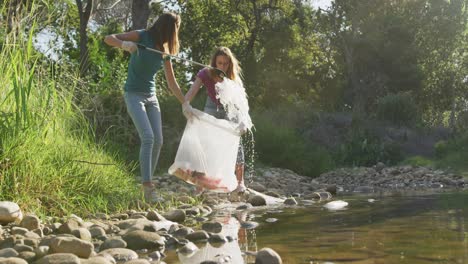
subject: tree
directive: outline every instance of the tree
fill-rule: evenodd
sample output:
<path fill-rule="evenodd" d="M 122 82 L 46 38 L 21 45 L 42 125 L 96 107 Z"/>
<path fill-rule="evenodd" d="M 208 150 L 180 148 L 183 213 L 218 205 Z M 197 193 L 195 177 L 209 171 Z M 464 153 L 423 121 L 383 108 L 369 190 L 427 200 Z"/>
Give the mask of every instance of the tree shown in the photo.
<path fill-rule="evenodd" d="M 310 6 L 299 1 L 232 0 L 214 1 L 191 0 L 193 1 L 180 1 L 181 11 L 183 19 L 181 35 L 184 42 L 184 51 L 194 59 L 208 63 L 210 54 L 215 47 L 220 45 L 230 47 L 241 62 L 245 77 L 245 83 L 253 106 L 271 106 L 285 102 L 306 101 L 315 100 L 318 95 L 317 90 L 324 86 L 323 82 L 332 76 L 322 78 L 318 76 L 323 72 L 328 72 L 329 65 L 325 65 L 324 52 L 320 46 L 324 40 L 320 38 L 314 26 L 316 15 Z M 219 17 L 223 18 L 221 24 Z"/>
<path fill-rule="evenodd" d="M 79 14 L 79 18 L 80 24 L 79 23 L 80 45 L 79 43 L 80 51 L 80 76 L 84 76 L 89 66 L 88 57 L 88 43 L 87 26 L 90 18 L 93 5 L 93 0 L 76 0 L 76 2 Z"/>
<path fill-rule="evenodd" d="M 134 0 L 132 3 L 132 28 L 133 30 L 138 29 L 142 29 L 147 27 L 147 24 L 150 13 L 150 9 L 149 6 L 150 0 Z"/>
<path fill-rule="evenodd" d="M 420 9 L 419 15 L 413 18 L 420 26 L 417 31 L 417 39 L 416 43 L 421 54 L 420 66 L 423 71 L 425 76 L 423 89 L 417 96 L 426 121 L 430 124 L 437 125 L 446 125 L 446 116 L 449 112 L 449 123 L 450 127 L 454 128 L 456 121 L 456 116 L 461 112 L 466 111 L 466 105 L 468 85 L 466 76 L 468 71 L 467 65 L 468 35 L 468 7 L 466 1 L 462 0 L 443 1 L 430 0 L 426 1 L 419 1 Z"/>

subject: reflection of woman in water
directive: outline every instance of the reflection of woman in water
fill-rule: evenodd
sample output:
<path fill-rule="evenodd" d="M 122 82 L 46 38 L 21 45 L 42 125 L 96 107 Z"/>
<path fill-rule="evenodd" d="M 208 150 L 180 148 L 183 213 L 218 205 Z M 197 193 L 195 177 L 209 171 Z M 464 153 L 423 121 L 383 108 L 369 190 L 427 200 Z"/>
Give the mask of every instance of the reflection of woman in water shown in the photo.
<path fill-rule="evenodd" d="M 245 228 L 239 228 L 238 233 L 238 243 L 240 247 L 242 252 L 250 251 L 257 252 L 258 250 L 256 243 L 256 238 L 255 229 L 252 229 L 248 230 Z M 241 224 L 247 220 L 247 212 L 245 211 L 241 211 L 237 213 L 236 212 L 236 217 L 240 223 Z M 255 261 L 255 256 L 251 256 L 244 254 L 244 258 L 243 256 L 244 263 L 254 263 Z"/>
<path fill-rule="evenodd" d="M 197 251 L 192 255 L 188 257 L 178 253 L 180 263 L 188 263 L 186 264 L 198 263 L 209 260 L 214 261 L 220 260 L 221 258 L 230 257 L 230 261 L 225 263 L 239 264 L 246 263 L 244 257 L 243 258 L 240 244 L 244 247 L 247 243 L 247 234 L 246 230 L 240 227 L 240 222 L 244 221 L 246 217 L 246 212 L 242 212 L 237 215 L 239 219 L 238 221 L 235 217 L 231 217 L 229 213 L 214 219 L 216 221 L 222 223 L 223 227 L 220 233 L 224 236 L 231 236 L 234 240 L 231 242 L 227 242 L 223 245 L 219 247 L 214 247 L 208 243 Z"/>

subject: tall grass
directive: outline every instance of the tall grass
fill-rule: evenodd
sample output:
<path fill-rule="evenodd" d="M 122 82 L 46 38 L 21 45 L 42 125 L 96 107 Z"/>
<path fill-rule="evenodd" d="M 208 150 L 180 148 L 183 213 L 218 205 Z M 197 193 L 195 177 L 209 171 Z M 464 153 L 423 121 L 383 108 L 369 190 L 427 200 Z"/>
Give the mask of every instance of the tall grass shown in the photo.
<path fill-rule="evenodd" d="M 1 27 L 0 35 L 5 36 L 0 52 L 0 200 L 17 201 L 24 210 L 40 214 L 59 215 L 72 213 L 84 214 L 99 211 L 103 212 L 116 211 L 127 208 L 139 196 L 135 181 L 128 171 L 132 170 L 122 161 L 117 160 L 115 156 L 106 152 L 103 146 L 95 144 L 86 120 L 73 102 L 73 93 L 79 80 L 76 68 L 68 66 L 63 62 L 59 73 L 54 73 L 53 65 L 33 48 L 33 40 L 39 20 L 38 14 L 45 3 L 31 1 L 25 10 L 13 18 L 13 28 Z M 2 7 L 1 14 L 6 14 L 7 1 Z"/>

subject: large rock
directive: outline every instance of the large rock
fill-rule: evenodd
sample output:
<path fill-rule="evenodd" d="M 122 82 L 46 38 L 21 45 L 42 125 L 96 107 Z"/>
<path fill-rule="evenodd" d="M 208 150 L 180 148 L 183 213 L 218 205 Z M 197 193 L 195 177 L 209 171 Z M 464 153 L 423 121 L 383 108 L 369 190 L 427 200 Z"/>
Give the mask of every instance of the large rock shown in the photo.
<path fill-rule="evenodd" d="M 33 252 L 35 250 L 30 246 L 22 244 L 16 244 L 14 247 L 15 250 L 19 253 L 25 251 Z"/>
<path fill-rule="evenodd" d="M 186 256 L 191 255 L 200 249 L 194 244 L 195 243 L 189 242 L 177 250 L 177 253 L 181 254 Z"/>
<path fill-rule="evenodd" d="M 37 258 L 35 253 L 34 252 L 24 251 L 19 253 L 18 258 L 24 259 L 25 260 L 29 263 L 31 263 Z"/>
<path fill-rule="evenodd" d="M 25 215 L 20 224 L 20 226 L 27 229 L 31 231 L 37 229 L 38 229 L 41 227 L 39 218 L 35 215 Z"/>
<path fill-rule="evenodd" d="M 94 245 L 90 242 L 82 240 L 72 237 L 57 237 L 52 240 L 49 249 L 49 253 L 70 253 L 75 255 L 81 258 L 89 258 L 94 250 Z"/>
<path fill-rule="evenodd" d="M 70 218 L 58 228 L 58 232 L 62 234 L 71 234 L 73 230 L 80 228 L 81 226 L 80 222 L 76 219 L 74 218 Z"/>
<path fill-rule="evenodd" d="M 208 240 L 209 236 L 207 232 L 203 230 L 199 230 L 201 231 L 196 231 L 187 235 L 185 238 L 192 242 L 204 240 Z"/>
<path fill-rule="evenodd" d="M 220 233 L 222 230 L 222 224 L 218 222 L 206 222 L 208 223 L 203 223 L 202 228 L 204 230 L 211 233 Z"/>
<path fill-rule="evenodd" d="M 163 216 L 156 211 L 152 210 L 148 211 L 148 212 L 147 216 L 146 216 L 148 220 L 153 221 L 161 221 L 166 220 Z"/>
<path fill-rule="evenodd" d="M 282 264 L 282 260 L 278 253 L 276 253 L 273 249 L 269 248 L 264 248 L 257 252 L 257 253 L 255 261 L 255 264 Z"/>
<path fill-rule="evenodd" d="M 152 221 L 145 219 L 141 218 L 139 219 L 130 219 L 122 221 L 121 221 L 116 225 L 121 229 L 141 230 L 148 231 L 156 231 L 160 229 L 162 227 L 158 226 L 157 222 Z"/>
<path fill-rule="evenodd" d="M 79 228 L 72 231 L 72 235 L 73 235 L 78 238 L 82 240 L 89 241 L 93 240 L 92 239 L 92 236 L 89 230 L 85 228 Z"/>
<path fill-rule="evenodd" d="M 108 258 L 107 258 L 103 256 L 95 256 L 97 257 L 92 257 L 88 259 L 81 259 L 81 264 L 115 264 L 116 262 L 111 256 Z"/>
<path fill-rule="evenodd" d="M 298 204 L 296 200 L 292 197 L 288 198 L 284 201 L 284 204 L 289 205 L 296 205 Z"/>
<path fill-rule="evenodd" d="M 176 222 L 180 223 L 185 221 L 186 215 L 185 211 L 180 209 L 174 209 L 176 210 L 172 210 L 163 215 L 167 220 Z"/>
<path fill-rule="evenodd" d="M 194 232 L 194 230 L 192 228 L 188 227 L 183 227 L 171 232 L 170 232 L 173 236 L 178 238 L 182 238 L 188 235 L 189 234 Z"/>
<path fill-rule="evenodd" d="M 37 261 L 36 264 L 80 264 L 80 259 L 76 256 L 74 254 L 66 253 L 55 253 L 57 254 L 52 254 L 45 256 Z"/>
<path fill-rule="evenodd" d="M 19 222 L 22 220 L 23 216 L 22 212 L 18 204 L 15 203 L 10 201 L 0 201 L 0 224 L 7 224 L 13 222 Z"/>
<path fill-rule="evenodd" d="M 137 250 L 142 249 L 153 249 L 158 250 L 164 248 L 164 238 L 157 234 L 157 233 L 140 230 L 136 230 L 128 233 L 123 236 L 123 240 L 127 243 L 127 247 L 131 249 Z"/>
<path fill-rule="evenodd" d="M 127 243 L 122 239 L 119 237 L 112 237 L 107 239 L 106 239 L 102 245 L 101 244 L 100 249 L 101 251 L 106 249 L 115 248 L 125 248 L 127 247 Z"/>
<path fill-rule="evenodd" d="M 49 246 L 40 246 L 36 248 L 35 249 L 34 253 L 36 254 L 36 258 L 39 259 L 47 255 L 47 254 L 49 250 Z"/>
<path fill-rule="evenodd" d="M 250 188 L 258 192 L 265 192 L 267 190 L 266 187 L 259 183 L 255 182 L 254 182 L 250 184 L 249 183 L 249 188 Z"/>
<path fill-rule="evenodd" d="M 106 235 L 106 231 L 102 227 L 94 225 L 96 226 L 90 226 L 89 231 L 90 233 L 92 238 L 96 238 L 105 236 Z"/>
<path fill-rule="evenodd" d="M 138 258 L 138 254 L 134 251 L 129 249 L 123 248 L 110 248 L 112 249 L 107 249 L 99 253 L 98 256 L 106 256 L 107 254 L 112 256 L 117 262 L 123 262 L 132 260 Z"/>
<path fill-rule="evenodd" d="M 248 203 L 252 204 L 254 206 L 262 206 L 266 205 L 266 201 L 265 198 L 259 195 L 255 195 L 253 196 L 248 199 Z"/>
<path fill-rule="evenodd" d="M 18 256 L 18 252 L 15 249 L 11 248 L 4 248 L 6 249 L 1 249 L 0 252 L 0 257 L 5 258 L 16 257 Z"/>
<path fill-rule="evenodd" d="M 26 264 L 29 263 L 25 260 L 20 258 L 13 257 L 9 257 L 11 258 L 0 258 L 0 264 Z"/>

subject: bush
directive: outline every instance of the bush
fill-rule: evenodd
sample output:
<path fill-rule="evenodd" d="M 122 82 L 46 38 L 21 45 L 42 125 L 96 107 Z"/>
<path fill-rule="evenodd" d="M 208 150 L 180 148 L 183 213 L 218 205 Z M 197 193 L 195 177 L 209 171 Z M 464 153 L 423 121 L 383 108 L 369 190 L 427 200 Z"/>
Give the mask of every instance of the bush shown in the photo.
<path fill-rule="evenodd" d="M 262 162 L 271 166 L 286 168 L 290 169 L 298 173 L 314 177 L 317 176 L 333 167 L 333 162 L 330 154 L 324 149 L 306 142 L 303 138 L 301 138 L 295 130 L 289 127 L 276 125 L 271 120 L 260 118 L 256 118 L 254 122 L 256 128 L 255 133 L 255 145 L 259 158 Z"/>
<path fill-rule="evenodd" d="M 357 128 L 355 130 L 351 131 L 348 139 L 341 145 L 336 154 L 336 159 L 340 165 L 353 166 L 371 166 L 379 162 L 382 162 L 388 165 L 395 164 L 403 159 L 403 154 L 401 148 L 398 144 L 390 142 L 384 142 L 380 140 L 368 130 Z"/>
<path fill-rule="evenodd" d="M 418 120 L 418 114 L 417 108 L 414 101 L 409 93 L 398 93 L 396 94 L 390 94 L 383 97 L 377 101 L 377 119 L 390 122 L 396 125 L 409 125 L 414 124 L 414 122 Z"/>
<path fill-rule="evenodd" d="M 456 170 L 468 170 L 468 164 L 465 162 L 468 158 L 468 133 L 466 132 L 457 136 L 447 141 L 440 141 L 435 144 L 436 158 L 436 163 L 438 167 L 450 167 Z"/>
<path fill-rule="evenodd" d="M 443 140 L 439 141 L 434 145 L 435 153 L 436 158 L 442 158 L 448 151 L 448 145 L 447 141 Z"/>
<path fill-rule="evenodd" d="M 435 163 L 431 160 L 421 156 L 415 156 L 408 158 L 401 162 L 402 164 L 407 165 L 417 166 L 428 167 L 432 167 L 434 164 Z"/>

